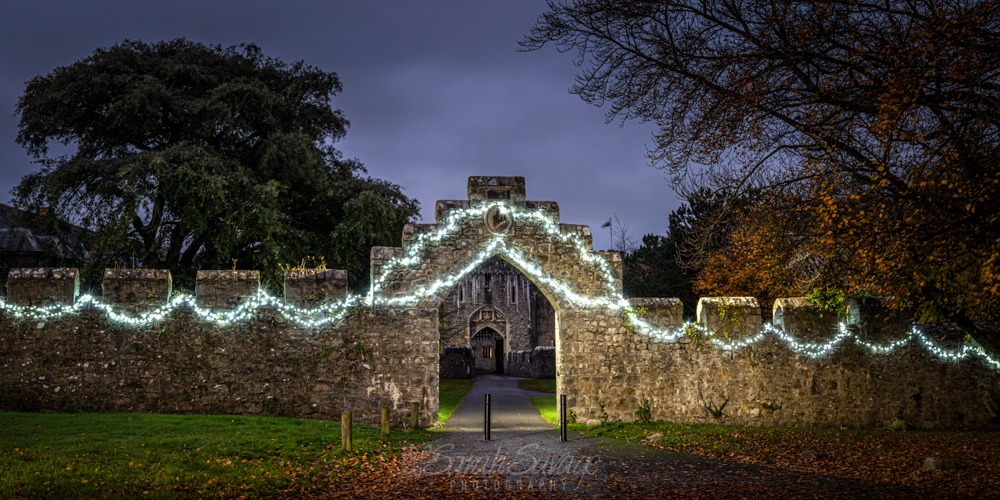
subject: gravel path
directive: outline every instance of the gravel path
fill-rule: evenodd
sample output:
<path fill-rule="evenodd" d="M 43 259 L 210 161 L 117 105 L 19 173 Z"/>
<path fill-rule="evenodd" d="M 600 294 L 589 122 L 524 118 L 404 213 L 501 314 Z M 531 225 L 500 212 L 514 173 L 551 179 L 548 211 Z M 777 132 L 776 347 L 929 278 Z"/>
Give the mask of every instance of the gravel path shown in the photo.
<path fill-rule="evenodd" d="M 516 378 L 486 375 L 477 378 L 470 392 L 444 426 L 446 434 L 425 446 L 427 451 L 419 466 L 419 473 L 436 484 L 446 480 L 454 495 L 500 498 L 516 497 L 621 498 L 892 498 L 915 495 L 907 490 L 872 486 L 858 481 L 819 476 L 772 468 L 757 467 L 678 453 L 612 439 L 571 433 L 568 442 L 558 442 L 558 431 L 543 420 L 529 402 L 529 397 L 546 394 L 519 390 Z M 487 443 L 483 438 L 483 405 L 486 392 L 492 396 L 492 439 Z"/>

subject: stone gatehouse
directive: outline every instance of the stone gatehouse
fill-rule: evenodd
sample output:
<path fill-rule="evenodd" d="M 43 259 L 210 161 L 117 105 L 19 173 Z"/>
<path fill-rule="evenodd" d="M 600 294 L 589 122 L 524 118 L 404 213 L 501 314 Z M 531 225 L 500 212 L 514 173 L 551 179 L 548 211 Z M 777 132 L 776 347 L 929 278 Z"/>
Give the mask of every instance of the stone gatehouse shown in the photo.
<path fill-rule="evenodd" d="M 555 311 L 544 295 L 531 280 L 512 265 L 499 257 L 492 257 L 460 280 L 439 306 L 441 321 L 441 342 L 446 348 L 442 351 L 441 378 L 463 378 L 486 372 L 521 376 L 555 378 L 554 356 L 545 354 L 548 350 L 554 355 L 555 337 Z M 550 357 L 553 363 L 545 363 Z"/>
<path fill-rule="evenodd" d="M 389 406 L 395 425 L 406 423 L 416 402 L 420 426 L 437 420 L 439 376 L 454 359 L 459 367 L 490 368 L 487 359 L 502 360 L 504 372 L 529 373 L 553 365 L 558 387 L 575 417 L 632 420 L 640 407 L 648 407 L 653 418 L 689 423 L 939 429 L 993 429 L 1000 426 L 1000 361 L 969 338 L 907 325 L 840 324 L 799 299 L 779 299 L 773 306 L 778 325 L 761 325 L 761 305 L 751 298 L 702 298 L 698 305 L 699 324 L 683 324 L 678 299 L 627 299 L 622 296 L 620 254 L 594 251 L 588 226 L 562 223 L 556 202 L 528 200 L 521 177 L 469 177 L 467 199 L 436 202 L 434 224 L 407 224 L 400 247 L 372 248 L 371 289 L 366 296 L 347 296 L 344 272 L 309 270 L 286 273 L 283 298 L 260 293 L 257 271 L 199 271 L 195 297 L 171 295 L 169 272 L 154 270 L 108 270 L 100 299 L 79 295 L 78 277 L 73 269 L 12 270 L 0 320 L 0 409 L 135 411 L 264 414 L 333 419 L 350 410 L 358 421 L 378 422 L 382 406 Z M 553 312 L 551 322 L 511 334 L 512 324 L 541 309 L 543 297 Z"/>

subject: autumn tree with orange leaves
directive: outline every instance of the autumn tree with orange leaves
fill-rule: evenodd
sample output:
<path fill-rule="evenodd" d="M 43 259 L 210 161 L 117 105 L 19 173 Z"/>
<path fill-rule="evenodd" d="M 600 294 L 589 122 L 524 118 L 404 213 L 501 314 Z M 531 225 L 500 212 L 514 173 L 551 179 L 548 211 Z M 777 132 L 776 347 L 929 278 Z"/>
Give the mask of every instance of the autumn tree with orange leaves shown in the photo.
<path fill-rule="evenodd" d="M 564 51 L 576 51 L 581 70 L 571 91 L 589 103 L 608 107 L 608 120 L 646 119 L 658 125 L 650 154 L 657 166 L 668 172 L 681 194 L 707 187 L 740 202 L 727 204 L 716 216 L 738 223 L 725 238 L 726 244 L 698 255 L 701 290 L 725 293 L 798 292 L 820 287 L 896 298 L 894 304 L 917 312 L 917 319 L 948 319 L 974 329 L 974 322 L 1000 318 L 1000 94 L 1000 1 L 814 1 L 766 0 L 644 1 L 583 0 L 551 4 L 521 44 L 528 51 L 551 44 Z"/>

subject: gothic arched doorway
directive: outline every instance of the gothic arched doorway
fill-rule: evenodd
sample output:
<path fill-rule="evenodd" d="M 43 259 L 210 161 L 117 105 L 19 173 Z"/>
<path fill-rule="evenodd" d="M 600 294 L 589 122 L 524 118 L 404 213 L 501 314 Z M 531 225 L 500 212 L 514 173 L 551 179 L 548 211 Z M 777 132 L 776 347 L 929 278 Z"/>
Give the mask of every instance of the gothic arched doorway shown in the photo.
<path fill-rule="evenodd" d="M 502 335 L 494 329 L 488 327 L 481 330 L 474 335 L 471 342 L 474 360 L 476 373 L 492 373 L 501 374 L 503 373 L 505 349 L 504 348 L 504 339 Z"/>

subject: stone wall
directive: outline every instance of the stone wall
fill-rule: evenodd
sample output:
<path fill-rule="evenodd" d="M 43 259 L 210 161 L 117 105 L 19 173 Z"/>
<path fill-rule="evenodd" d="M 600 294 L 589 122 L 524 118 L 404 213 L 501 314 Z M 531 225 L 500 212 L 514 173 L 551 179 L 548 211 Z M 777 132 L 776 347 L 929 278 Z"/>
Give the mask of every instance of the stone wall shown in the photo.
<path fill-rule="evenodd" d="M 738 339 L 755 335 L 759 330 L 762 323 L 762 315 L 755 297 L 712 297 L 699 299 L 696 311 L 697 321 L 723 337 Z"/>
<path fill-rule="evenodd" d="M 420 425 L 429 426 L 436 422 L 438 390 L 438 339 L 435 309 L 354 307 L 342 323 L 320 328 L 300 328 L 273 309 L 261 308 L 248 320 L 224 327 L 199 319 L 190 308 L 179 307 L 161 321 L 141 328 L 112 321 L 101 311 L 90 308 L 55 319 L 27 321 L 0 315 L 0 409 L 26 411 L 73 411 L 77 410 L 270 415 L 333 419 L 350 410 L 357 421 L 379 422 L 381 406 L 391 406 L 394 426 L 402 427 L 409 422 L 412 401 L 420 403 Z M 163 290 L 169 281 L 167 272 L 109 271 L 105 290 L 118 290 L 104 299 L 117 310 L 139 310 L 150 299 L 147 293 L 127 293 L 123 290 Z M 247 273 L 223 271 L 205 274 L 213 286 L 199 286 L 198 302 L 232 305 L 231 296 L 247 294 L 246 288 L 214 286 L 224 282 L 241 282 Z M 70 273 L 47 273 L 51 282 L 37 288 L 62 292 L 50 294 L 49 301 L 63 303 L 71 299 L 72 287 L 57 285 L 73 281 Z M 7 300 L 20 304 L 35 300 L 36 293 L 25 294 L 25 289 L 14 279 Z M 123 283 L 122 275 L 133 275 L 134 283 Z"/>
<path fill-rule="evenodd" d="M 507 354 L 505 364 L 505 373 L 510 376 L 526 378 L 555 378 L 555 351 L 554 347 L 546 346 L 540 346 L 531 350 L 519 351 L 514 351 Z"/>
<path fill-rule="evenodd" d="M 329 301 L 344 298 L 347 294 L 347 274 L 345 270 L 320 269 L 297 269 L 295 270 L 286 270 L 284 274 L 284 298 L 286 303 L 299 307 L 314 307 Z"/>
<path fill-rule="evenodd" d="M 233 309 L 257 294 L 260 287 L 260 271 L 230 270 L 198 270 L 196 276 L 196 299 L 198 306 L 214 309 Z"/>
<path fill-rule="evenodd" d="M 877 355 L 849 341 L 816 359 L 795 352 L 773 334 L 742 350 L 727 353 L 700 335 L 683 335 L 673 341 L 659 341 L 627 328 L 620 314 L 562 310 L 557 321 L 580 326 L 561 330 L 559 367 L 560 391 L 568 394 L 568 404 L 579 418 L 598 418 L 602 402 L 610 419 L 632 420 L 643 399 L 649 400 L 653 418 L 685 423 L 714 423 L 738 425 L 921 429 L 1000 429 L 1000 376 L 977 359 L 967 359 L 960 362 L 943 362 L 914 340 L 892 354 Z M 826 342 L 836 333 L 823 326 L 830 321 L 819 318 L 799 300 L 779 299 L 779 302 L 798 304 L 794 311 L 782 310 L 785 325 L 811 325 L 806 331 L 811 340 Z M 701 300 L 710 304 L 724 302 L 744 308 L 744 319 L 760 316 L 744 299 L 711 298 Z M 651 311 L 649 319 L 668 327 L 681 325 L 671 313 L 659 318 Z M 711 325 L 725 322 L 708 312 L 704 318 Z M 726 342 L 745 338 L 735 328 L 731 339 L 719 339 Z M 905 338 L 906 330 L 894 331 L 895 339 Z M 894 339 L 887 336 L 873 340 L 884 343 Z M 960 348 L 960 340 L 947 347 Z"/>
<path fill-rule="evenodd" d="M 343 411 L 352 411 L 360 421 L 377 422 L 381 405 L 392 406 L 395 426 L 406 424 L 411 402 L 421 403 L 421 425 L 431 425 L 436 418 L 438 377 L 470 377 L 473 356 L 468 346 L 446 347 L 440 368 L 436 309 L 357 307 L 338 325 L 316 328 L 298 328 L 273 309 L 260 309 L 251 320 L 224 328 L 202 320 L 183 306 L 159 323 L 139 328 L 111 321 L 96 308 L 40 322 L 0 317 L 0 409 L 46 411 L 86 410 L 217 413 L 335 418 Z M 1000 384 L 997 374 L 973 359 L 951 364 L 937 359 L 915 341 L 892 355 L 876 355 L 848 342 L 816 360 L 795 352 L 773 336 L 737 352 L 724 352 L 700 335 L 685 335 L 671 342 L 657 340 L 631 328 L 621 313 L 597 309 L 565 309 L 558 312 L 559 350 L 542 348 L 508 353 L 505 365 L 509 375 L 540 378 L 558 365 L 559 392 L 569 394 L 569 405 L 579 418 L 597 418 L 602 404 L 612 419 L 631 420 L 643 399 L 649 400 L 654 418 L 679 422 L 759 425 L 941 429 L 996 429 L 1000 407 Z M 169 273 L 108 270 L 105 301 L 124 310 L 148 310 L 151 295 L 167 296 Z M 25 282 L 20 270 L 7 295 L 13 303 L 69 303 L 76 294 L 74 272 L 37 271 Z M 800 299 L 779 299 L 774 306 L 779 325 L 802 334 L 802 340 L 825 343 L 835 331 L 835 321 Z M 681 325 L 681 304 L 675 299 L 633 299 L 633 307 L 644 311 L 645 319 L 667 329 Z M 702 305 L 730 303 L 702 316 L 705 323 L 719 325 L 718 312 L 739 303 L 745 317 L 757 317 L 750 301 L 707 297 Z M 951 335 L 954 349 L 961 346 L 961 336 Z M 208 302 L 225 303 L 225 297 L 208 297 Z M 885 343 L 894 339 L 890 336 L 874 339 L 865 339 Z M 228 296 L 234 292 L 201 287 Z M 949 337 L 946 332 L 933 332 L 933 338 Z"/>
<path fill-rule="evenodd" d="M 102 285 L 102 295 L 107 301 L 132 312 L 136 312 L 155 308 L 168 302 L 170 298 L 172 289 L 172 280 L 169 270 L 135 269 L 105 269 Z"/>
<path fill-rule="evenodd" d="M 555 311 L 552 305 L 544 296 L 540 291 L 535 291 L 532 303 L 534 309 L 531 313 L 535 319 L 535 334 L 538 346 L 555 346 L 556 329 L 555 322 Z"/>
<path fill-rule="evenodd" d="M 71 268 L 27 268 L 23 269 L 13 269 L 9 271 L 7 279 L 7 294 L 17 305 L 32 306 L 72 305 L 79 294 L 79 273 L 77 269 Z"/>
<path fill-rule="evenodd" d="M 578 418 L 597 418 L 602 407 L 612 419 L 631 420 L 644 399 L 649 401 L 654 418 L 688 423 L 936 429 L 994 429 L 1000 426 L 1000 375 L 978 359 L 942 361 L 917 339 L 908 338 L 899 316 L 877 315 L 878 301 L 853 306 L 847 315 L 854 331 L 842 336 L 833 321 L 801 299 L 779 299 L 774 306 L 776 322 L 798 337 L 790 342 L 779 329 L 760 334 L 760 306 L 751 298 L 704 298 L 699 304 L 699 320 L 715 332 L 714 337 L 681 325 L 682 305 L 675 299 L 634 299 L 628 314 L 621 301 L 621 256 L 613 252 L 593 252 L 589 227 L 560 223 L 557 204 L 527 200 L 522 178 L 470 177 L 468 200 L 437 202 L 435 224 L 413 224 L 404 229 L 403 246 L 372 248 L 372 293 L 364 305 L 355 297 L 350 308 L 318 309 L 340 321 L 310 328 L 287 318 L 285 305 L 275 301 L 228 327 L 201 318 L 211 315 L 187 305 L 146 326 L 131 326 L 90 306 L 61 317 L 20 317 L 24 309 L 10 308 L 0 318 L 0 409 L 142 411 L 262 414 L 331 418 L 350 410 L 358 420 L 377 422 L 380 406 L 391 405 L 396 426 L 406 422 L 411 402 L 419 402 L 421 426 L 436 422 L 439 373 L 467 373 L 472 353 L 442 345 L 440 308 L 448 293 L 479 265 L 498 256 L 531 280 L 555 312 L 551 325 L 557 386 Z M 72 305 L 78 294 L 78 274 L 72 269 L 12 270 L 8 284 L 8 302 L 28 306 Z M 170 295 L 169 274 L 161 271 L 108 271 L 104 298 L 118 314 L 162 305 Z M 252 271 L 200 271 L 195 302 L 220 314 L 257 295 L 258 276 Z M 284 304 L 311 306 L 341 297 L 346 284 L 337 272 L 287 277 Z M 507 369 L 529 371 L 547 355 L 533 350 L 529 362 L 513 352 Z M 871 354 L 861 341 L 884 346 L 900 338 L 909 342 L 891 354 Z M 961 349 L 963 338 L 937 331 L 929 342 Z M 840 344 L 824 347 L 836 335 Z"/>
<path fill-rule="evenodd" d="M 469 344 L 459 346 L 443 346 L 442 353 L 440 359 L 440 378 L 458 379 L 459 378 L 473 378 L 475 375 L 475 360 L 472 353 L 472 348 Z"/>
<path fill-rule="evenodd" d="M 547 327 L 553 323 L 554 312 L 545 298 L 531 281 L 510 264 L 498 258 L 493 258 L 479 266 L 475 271 L 462 278 L 444 299 L 441 306 L 443 311 L 442 342 L 446 345 L 463 345 L 469 343 L 471 336 L 484 326 L 490 326 L 504 337 L 507 351 L 529 350 L 538 345 L 554 345 L 553 337 Z M 541 339 L 535 327 L 536 324 L 543 324 Z M 489 318 L 481 317 L 482 312 L 489 313 Z"/>

